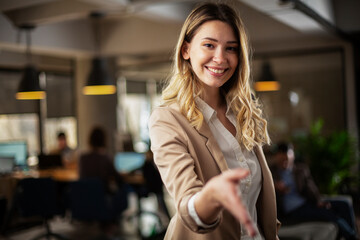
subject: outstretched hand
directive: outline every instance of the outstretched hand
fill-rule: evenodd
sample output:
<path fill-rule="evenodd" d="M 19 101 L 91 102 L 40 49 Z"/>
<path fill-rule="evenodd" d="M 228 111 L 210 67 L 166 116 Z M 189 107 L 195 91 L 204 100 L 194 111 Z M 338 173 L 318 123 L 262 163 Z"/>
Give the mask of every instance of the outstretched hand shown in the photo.
<path fill-rule="evenodd" d="M 215 220 L 222 208 L 227 209 L 245 228 L 250 236 L 255 236 L 257 232 L 255 225 L 249 214 L 247 209 L 245 206 L 239 193 L 238 187 L 240 180 L 246 177 L 249 173 L 246 169 L 237 168 L 223 172 L 223 173 L 211 179 L 204 187 L 195 200 L 195 206 L 198 216 L 206 223 L 210 223 Z"/>

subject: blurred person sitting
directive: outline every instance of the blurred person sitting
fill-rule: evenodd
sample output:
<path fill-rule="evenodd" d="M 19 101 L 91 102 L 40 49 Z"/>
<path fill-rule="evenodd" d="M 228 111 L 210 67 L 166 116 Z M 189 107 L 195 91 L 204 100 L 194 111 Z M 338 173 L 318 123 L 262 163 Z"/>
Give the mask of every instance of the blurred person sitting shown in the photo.
<path fill-rule="evenodd" d="M 79 173 L 80 179 L 93 178 L 100 179 L 103 183 L 108 195 L 109 202 L 115 206 L 116 214 L 119 216 L 123 210 L 127 209 L 127 191 L 121 177 L 115 168 L 112 160 L 106 152 L 106 135 L 104 129 L 100 127 L 94 127 L 90 134 L 89 141 L 90 151 L 81 155 L 79 162 Z M 111 222 L 102 223 L 102 228 L 107 237 L 113 237 L 116 233 L 118 227 L 116 218 Z"/>
<path fill-rule="evenodd" d="M 65 132 L 62 131 L 57 134 L 57 147 L 49 153 L 52 154 L 57 154 L 61 155 L 64 167 L 69 168 L 76 168 L 77 166 L 77 160 L 76 151 L 69 146 L 67 141 L 67 137 L 65 133 Z"/>
<path fill-rule="evenodd" d="M 67 141 L 67 137 L 65 133 L 65 132 L 60 131 L 57 135 L 57 148 L 52 151 L 53 154 L 61 154 L 61 155 L 69 153 L 71 150 L 72 152 L 72 148 L 69 147 Z"/>
<path fill-rule="evenodd" d="M 107 189 L 108 193 L 113 193 L 116 189 L 116 187 L 114 191 L 114 182 L 116 183 L 117 187 L 121 187 L 123 183 L 122 178 L 116 170 L 114 166 L 113 161 L 107 153 L 106 150 L 106 135 L 104 130 L 100 127 L 94 127 L 90 134 L 89 141 L 90 151 L 86 153 L 81 154 L 79 162 L 79 174 L 80 178 L 98 178 L 102 180 Z"/>
<path fill-rule="evenodd" d="M 275 162 L 271 169 L 273 176 L 277 199 L 278 211 L 278 217 L 283 224 L 292 224 L 313 221 L 321 221 L 335 223 L 339 230 L 339 238 L 342 237 L 346 239 L 357 239 L 356 230 L 353 211 L 351 206 L 345 201 L 323 201 L 319 191 L 311 175 L 309 167 L 304 163 L 295 162 L 295 156 L 293 146 L 287 142 L 283 142 L 278 144 L 275 155 Z"/>

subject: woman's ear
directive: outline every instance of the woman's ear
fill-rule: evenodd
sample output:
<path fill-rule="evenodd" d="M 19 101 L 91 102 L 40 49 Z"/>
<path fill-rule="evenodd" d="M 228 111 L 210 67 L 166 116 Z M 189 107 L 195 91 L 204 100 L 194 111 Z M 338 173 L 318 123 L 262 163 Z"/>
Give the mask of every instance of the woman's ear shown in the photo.
<path fill-rule="evenodd" d="M 183 46 L 182 44 L 181 51 L 182 57 L 186 60 L 188 60 L 190 58 L 189 51 L 189 43 L 185 41 L 184 40 Z"/>

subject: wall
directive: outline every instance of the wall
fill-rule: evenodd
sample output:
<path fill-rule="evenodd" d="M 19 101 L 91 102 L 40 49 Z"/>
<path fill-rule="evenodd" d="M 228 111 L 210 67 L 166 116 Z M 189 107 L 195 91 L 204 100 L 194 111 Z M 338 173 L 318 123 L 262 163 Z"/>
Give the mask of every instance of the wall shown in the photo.
<path fill-rule="evenodd" d="M 87 77 L 91 67 L 91 60 L 80 58 L 75 60 L 75 73 L 76 91 L 77 107 L 76 105 L 77 112 L 79 140 L 79 150 L 84 151 L 88 149 L 88 137 L 92 128 L 95 126 L 101 126 L 106 130 L 107 136 L 107 142 L 108 144 L 107 149 L 109 153 L 113 154 L 115 148 L 114 145 L 114 137 L 117 128 L 116 123 L 116 113 L 117 99 L 116 94 L 99 96 L 87 96 L 82 93 L 82 88 L 86 83 Z"/>

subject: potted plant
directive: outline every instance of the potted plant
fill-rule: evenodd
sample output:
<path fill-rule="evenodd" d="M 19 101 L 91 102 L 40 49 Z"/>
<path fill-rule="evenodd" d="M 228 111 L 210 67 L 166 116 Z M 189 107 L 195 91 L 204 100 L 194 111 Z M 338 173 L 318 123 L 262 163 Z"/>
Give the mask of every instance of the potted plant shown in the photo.
<path fill-rule="evenodd" d="M 310 167 L 314 179 L 318 186 L 321 193 L 330 194 L 349 193 L 354 188 L 358 188 L 358 178 L 356 173 L 353 173 L 352 169 L 358 162 L 356 150 L 356 142 L 347 131 L 335 131 L 328 135 L 321 134 L 324 122 L 321 118 L 315 122 L 311 127 L 309 134 L 304 136 L 296 137 L 293 141 L 295 145 L 296 153 L 299 159 L 306 162 Z"/>

